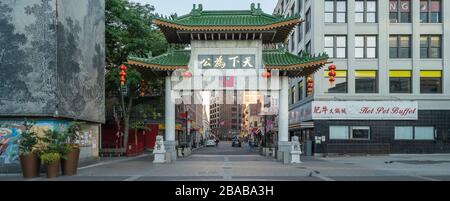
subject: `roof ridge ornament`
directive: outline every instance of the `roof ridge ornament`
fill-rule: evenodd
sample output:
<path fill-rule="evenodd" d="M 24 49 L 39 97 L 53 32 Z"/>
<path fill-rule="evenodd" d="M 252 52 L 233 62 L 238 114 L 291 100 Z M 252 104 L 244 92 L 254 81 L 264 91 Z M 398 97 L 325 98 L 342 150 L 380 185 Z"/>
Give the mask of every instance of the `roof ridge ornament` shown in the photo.
<path fill-rule="evenodd" d="M 146 54 L 147 58 L 152 58 L 153 56 L 152 55 L 152 51 L 150 51 Z"/>
<path fill-rule="evenodd" d="M 257 4 L 257 8 L 255 8 L 255 3 L 251 3 L 251 9 L 252 15 L 259 15 L 263 14 L 263 12 L 261 8 L 261 4 L 259 3 Z"/>
<path fill-rule="evenodd" d="M 202 4 L 199 4 L 197 9 L 196 7 L 196 4 L 193 4 L 193 9 L 191 11 L 191 15 L 194 16 L 201 16 L 202 14 L 203 8 Z"/>

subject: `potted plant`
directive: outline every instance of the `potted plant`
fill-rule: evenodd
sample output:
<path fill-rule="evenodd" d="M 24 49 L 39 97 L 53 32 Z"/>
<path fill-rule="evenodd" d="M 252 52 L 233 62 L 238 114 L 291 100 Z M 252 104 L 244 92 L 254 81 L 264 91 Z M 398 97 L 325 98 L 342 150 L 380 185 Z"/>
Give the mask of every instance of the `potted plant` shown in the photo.
<path fill-rule="evenodd" d="M 80 152 L 80 147 L 78 143 L 79 138 L 81 130 L 81 123 L 79 122 L 72 122 L 67 129 L 63 134 L 62 139 L 63 137 L 63 142 L 59 147 L 59 151 L 61 155 L 61 160 L 62 174 L 65 175 L 71 176 L 76 174 L 77 172 L 78 165 Z"/>
<path fill-rule="evenodd" d="M 38 177 L 40 173 L 40 163 L 38 155 L 35 150 L 35 147 L 38 142 L 38 139 L 36 133 L 31 131 L 31 127 L 33 127 L 34 123 L 28 123 L 26 120 L 24 124 L 25 128 L 26 129 L 22 133 L 19 139 L 19 148 L 20 160 L 23 176 L 25 178 L 29 178 Z"/>
<path fill-rule="evenodd" d="M 47 178 L 54 178 L 58 176 L 59 174 L 60 163 L 60 159 L 61 157 L 59 153 L 49 152 L 51 153 L 43 153 L 40 157 L 42 162 L 45 166 L 46 168 Z"/>
<path fill-rule="evenodd" d="M 61 133 L 57 131 L 53 130 L 46 130 L 45 132 L 44 130 L 44 135 L 42 138 L 42 144 L 40 147 L 40 157 L 42 164 L 46 167 L 47 173 L 47 177 L 49 178 L 53 178 L 58 176 L 59 174 L 60 164 L 62 145 L 62 141 L 64 140 L 65 136 Z"/>

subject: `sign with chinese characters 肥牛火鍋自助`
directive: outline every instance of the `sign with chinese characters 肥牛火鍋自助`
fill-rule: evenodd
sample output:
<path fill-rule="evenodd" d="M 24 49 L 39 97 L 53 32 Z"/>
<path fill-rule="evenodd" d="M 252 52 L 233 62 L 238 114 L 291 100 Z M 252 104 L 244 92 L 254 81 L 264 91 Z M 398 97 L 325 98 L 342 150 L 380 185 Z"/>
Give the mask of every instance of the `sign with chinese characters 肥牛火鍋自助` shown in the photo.
<path fill-rule="evenodd" d="M 198 57 L 199 67 L 202 69 L 255 69 L 256 67 L 255 59 L 255 55 L 199 55 Z"/>

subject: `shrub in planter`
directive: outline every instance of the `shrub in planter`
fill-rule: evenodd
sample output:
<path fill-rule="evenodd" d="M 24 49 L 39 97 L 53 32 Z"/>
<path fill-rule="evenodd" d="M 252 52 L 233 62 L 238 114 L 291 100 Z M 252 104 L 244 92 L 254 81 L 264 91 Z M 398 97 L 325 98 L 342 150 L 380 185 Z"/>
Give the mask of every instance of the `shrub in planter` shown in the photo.
<path fill-rule="evenodd" d="M 35 132 L 31 132 L 31 128 L 34 124 L 32 123 L 28 123 L 26 120 L 24 124 L 25 129 L 22 133 L 19 139 L 18 144 L 19 144 L 20 162 L 23 175 L 24 178 L 29 178 L 38 177 L 40 173 L 40 163 L 38 155 L 35 150 L 35 147 L 38 142 L 38 138 Z"/>
<path fill-rule="evenodd" d="M 76 174 L 77 172 L 78 165 L 80 152 L 80 148 L 78 142 L 81 130 L 81 123 L 79 122 L 72 122 L 67 129 L 63 134 L 63 143 L 64 144 L 60 145 L 61 160 L 62 171 L 63 175 L 66 175 L 71 176 Z"/>
<path fill-rule="evenodd" d="M 42 162 L 45 166 L 47 171 L 47 178 L 54 178 L 58 176 L 59 176 L 60 159 L 61 157 L 59 153 L 45 153 L 40 156 Z"/>
<path fill-rule="evenodd" d="M 50 178 L 58 177 L 59 173 L 62 146 L 61 142 L 64 140 L 64 136 L 60 132 L 53 130 L 46 130 L 45 135 L 42 139 L 43 143 L 40 147 L 40 157 L 42 164 L 46 166 L 47 172 L 47 177 Z"/>

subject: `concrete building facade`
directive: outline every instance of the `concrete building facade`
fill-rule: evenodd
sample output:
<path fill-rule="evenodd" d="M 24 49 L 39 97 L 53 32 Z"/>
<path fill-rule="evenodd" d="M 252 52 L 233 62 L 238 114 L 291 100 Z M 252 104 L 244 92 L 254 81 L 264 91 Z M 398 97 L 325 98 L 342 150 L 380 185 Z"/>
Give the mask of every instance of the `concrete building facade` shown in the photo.
<path fill-rule="evenodd" d="M 298 14 L 305 20 L 291 35 L 286 45 L 290 52 L 296 54 L 327 52 L 337 69 L 334 84 L 329 84 L 328 66 L 313 74 L 314 85 L 312 93 L 307 94 L 307 81 L 305 77 L 290 79 L 290 134 L 300 136 L 303 141 L 314 142 L 315 153 L 429 153 L 450 152 L 450 26 L 444 26 L 450 22 L 450 2 L 443 0 L 413 0 L 409 1 L 381 0 L 279 0 L 273 13 L 286 16 Z M 410 111 L 403 115 L 394 115 L 400 111 Z"/>
<path fill-rule="evenodd" d="M 0 150 L 0 172 L 17 171 L 19 164 L 18 141 L 24 129 L 24 121 L 35 121 L 34 129 L 38 132 L 50 129 L 62 131 L 74 120 L 85 122 L 80 142 L 81 148 L 80 160 L 96 159 L 98 157 L 101 125 L 105 120 L 104 76 L 105 56 L 105 50 L 104 33 L 105 29 L 104 16 L 105 4 L 104 0 L 84 0 L 80 1 L 60 0 L 1 0 L 0 5 L 0 61 L 1 65 L 0 80 Z"/>

